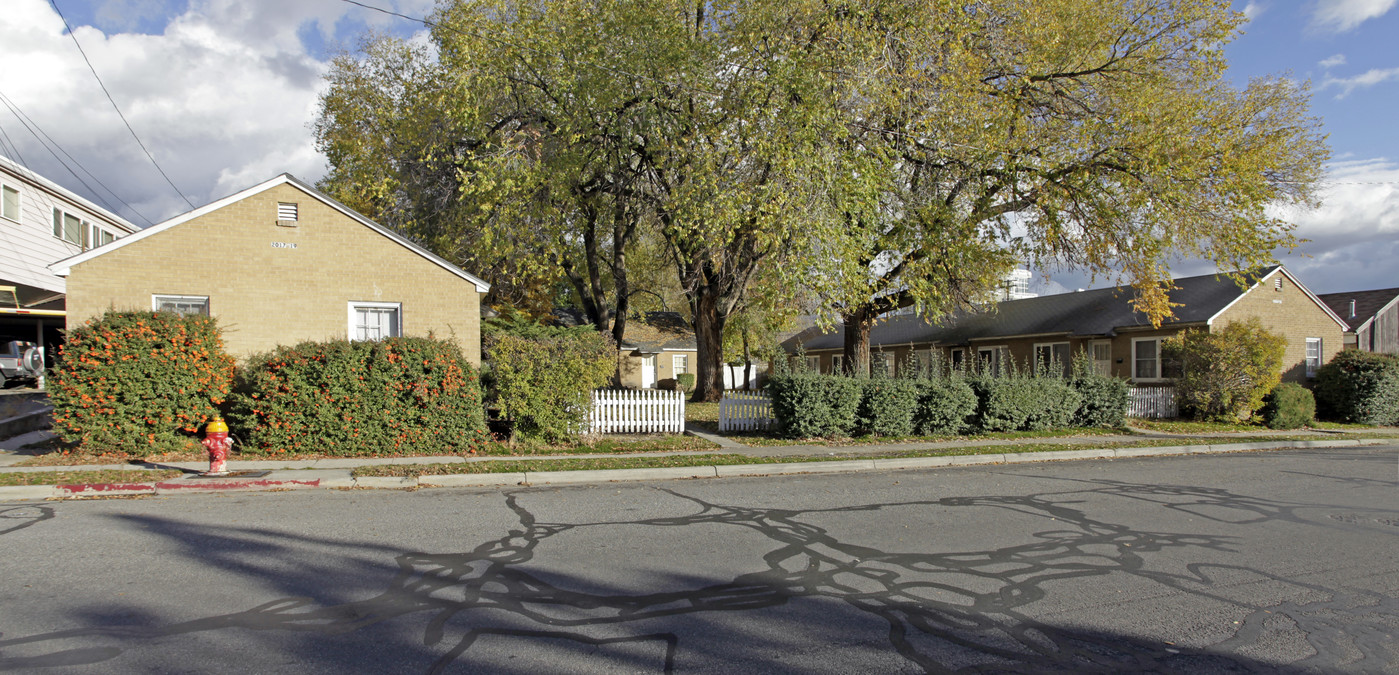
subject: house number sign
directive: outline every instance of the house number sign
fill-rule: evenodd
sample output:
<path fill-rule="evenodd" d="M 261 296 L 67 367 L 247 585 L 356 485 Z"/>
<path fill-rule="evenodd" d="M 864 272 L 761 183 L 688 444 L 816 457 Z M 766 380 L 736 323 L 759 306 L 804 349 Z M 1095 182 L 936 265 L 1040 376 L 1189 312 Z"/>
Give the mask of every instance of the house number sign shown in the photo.
<path fill-rule="evenodd" d="M 297 244 L 290 242 L 274 242 L 276 241 L 270 243 L 273 248 L 289 249 L 293 249 L 297 248 Z"/>

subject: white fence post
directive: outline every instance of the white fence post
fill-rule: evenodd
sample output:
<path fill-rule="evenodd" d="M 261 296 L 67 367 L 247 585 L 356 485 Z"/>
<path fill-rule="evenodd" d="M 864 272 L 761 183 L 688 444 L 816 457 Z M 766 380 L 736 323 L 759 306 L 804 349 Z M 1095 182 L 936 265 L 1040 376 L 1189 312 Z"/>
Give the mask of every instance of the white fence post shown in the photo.
<path fill-rule="evenodd" d="M 684 431 L 684 391 L 634 390 L 593 390 L 592 395 L 592 408 L 589 415 L 589 430 L 593 433 L 680 433 Z"/>
<path fill-rule="evenodd" d="M 776 422 L 772 415 L 770 399 L 759 393 L 743 391 L 726 391 L 719 404 L 719 432 L 769 429 L 775 426 Z"/>

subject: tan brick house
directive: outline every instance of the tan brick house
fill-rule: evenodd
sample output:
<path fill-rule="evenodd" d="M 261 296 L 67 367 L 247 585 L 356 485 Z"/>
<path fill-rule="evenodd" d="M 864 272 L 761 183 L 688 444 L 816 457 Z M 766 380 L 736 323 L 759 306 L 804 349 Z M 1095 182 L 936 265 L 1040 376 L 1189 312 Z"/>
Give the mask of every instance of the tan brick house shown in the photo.
<path fill-rule="evenodd" d="M 893 316 L 871 329 L 871 366 L 895 374 L 900 364 L 937 355 L 945 363 L 959 364 L 975 359 L 994 366 L 1011 360 L 1021 369 L 1037 362 L 1066 364 L 1081 351 L 1091 355 L 1098 370 L 1142 384 L 1164 383 L 1171 377 L 1171 364 L 1161 360 L 1161 341 L 1188 329 L 1213 330 L 1234 321 L 1256 316 L 1265 328 L 1286 337 L 1283 380 L 1305 382 L 1318 368 L 1343 348 L 1347 325 L 1283 266 L 1274 266 L 1253 274 L 1244 288 L 1225 276 L 1208 275 L 1175 279 L 1170 296 L 1175 316 L 1157 328 L 1132 308 L 1133 289 L 1124 286 L 1000 302 L 986 312 L 957 313 L 933 324 L 913 314 Z M 843 348 L 843 330 L 830 333 L 798 336 L 783 344 L 790 353 L 801 346 L 810 366 L 824 372 L 840 371 Z"/>
<path fill-rule="evenodd" d="M 67 279 L 68 305 L 67 324 L 70 328 L 111 308 L 200 312 L 219 318 L 230 354 L 241 357 L 306 340 L 434 335 L 456 341 L 473 363 L 480 363 L 480 299 L 490 285 L 358 213 L 287 173 L 124 238 L 50 265 L 52 272 Z"/>

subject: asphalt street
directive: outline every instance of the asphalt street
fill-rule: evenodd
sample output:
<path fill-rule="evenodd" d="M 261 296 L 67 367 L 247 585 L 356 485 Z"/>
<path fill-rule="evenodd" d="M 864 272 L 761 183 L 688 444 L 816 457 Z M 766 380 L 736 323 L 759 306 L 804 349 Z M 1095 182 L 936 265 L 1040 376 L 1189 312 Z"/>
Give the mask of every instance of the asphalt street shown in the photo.
<path fill-rule="evenodd" d="M 582 673 L 1216 672 L 1399 673 L 1399 446 L 945 468 L 934 470 L 502 489 L 338 490 L 0 504 L 0 670 L 29 672 Z"/>

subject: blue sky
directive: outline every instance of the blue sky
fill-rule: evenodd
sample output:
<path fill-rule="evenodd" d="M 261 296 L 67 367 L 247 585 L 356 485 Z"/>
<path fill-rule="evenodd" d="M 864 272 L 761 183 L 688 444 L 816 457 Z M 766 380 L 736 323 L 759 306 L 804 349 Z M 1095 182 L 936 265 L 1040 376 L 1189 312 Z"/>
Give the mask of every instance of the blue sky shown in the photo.
<path fill-rule="evenodd" d="M 186 197 L 198 206 L 286 171 L 313 182 L 325 172 L 324 158 L 315 151 L 310 129 L 328 58 L 368 29 L 409 36 L 422 27 L 337 0 L 55 0 L 127 118 L 183 194 L 177 194 L 152 167 L 108 103 L 48 0 L 5 0 L 6 18 L 0 28 L 0 95 L 53 137 L 93 175 L 74 168 L 94 190 L 84 185 L 34 139 L 7 106 L 0 105 L 0 150 L 52 179 L 98 201 L 141 226 L 187 211 Z M 1311 242 L 1294 254 L 1277 253 L 1317 293 L 1399 286 L 1399 146 L 1399 51 L 1392 37 L 1399 34 L 1399 0 L 1235 0 L 1233 7 L 1251 17 L 1242 36 L 1226 47 L 1231 64 L 1228 76 L 1240 84 L 1259 75 L 1284 74 L 1313 84 L 1313 111 L 1323 118 L 1333 152 L 1321 209 L 1285 214 Z M 1036 286 L 1047 292 L 1111 283 L 1056 269 Z M 435 0 L 364 0 L 411 16 L 427 16 Z M 1180 275 L 1214 272 L 1198 261 L 1181 260 L 1171 266 Z"/>

